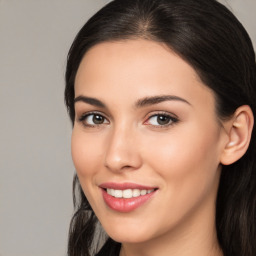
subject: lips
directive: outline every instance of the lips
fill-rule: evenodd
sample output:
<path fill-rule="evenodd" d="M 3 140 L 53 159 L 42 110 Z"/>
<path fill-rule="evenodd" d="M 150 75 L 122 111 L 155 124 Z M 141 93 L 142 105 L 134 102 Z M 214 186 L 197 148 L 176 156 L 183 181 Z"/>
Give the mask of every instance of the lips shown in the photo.
<path fill-rule="evenodd" d="M 141 206 L 154 196 L 157 188 L 130 183 L 121 183 L 123 184 L 115 183 L 105 183 L 100 185 L 102 192 L 103 198 L 108 207 L 116 211 L 125 213 L 126 212 L 130 212 L 136 209 Z"/>

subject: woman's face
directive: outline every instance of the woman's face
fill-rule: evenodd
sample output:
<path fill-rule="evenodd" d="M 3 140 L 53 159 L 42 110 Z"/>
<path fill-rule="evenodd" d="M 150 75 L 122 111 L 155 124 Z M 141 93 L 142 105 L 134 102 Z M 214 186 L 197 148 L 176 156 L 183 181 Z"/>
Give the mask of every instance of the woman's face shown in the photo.
<path fill-rule="evenodd" d="M 214 227 L 215 201 L 220 173 L 220 157 L 227 137 L 215 114 L 214 95 L 200 80 L 193 68 L 163 44 L 144 40 L 130 40 L 126 41 L 100 43 L 88 51 L 80 64 L 75 81 L 75 120 L 72 137 L 72 157 L 82 188 L 94 211 L 107 233 L 115 240 L 128 243 L 148 241 L 155 238 L 177 234 L 199 232 L 204 227 Z"/>

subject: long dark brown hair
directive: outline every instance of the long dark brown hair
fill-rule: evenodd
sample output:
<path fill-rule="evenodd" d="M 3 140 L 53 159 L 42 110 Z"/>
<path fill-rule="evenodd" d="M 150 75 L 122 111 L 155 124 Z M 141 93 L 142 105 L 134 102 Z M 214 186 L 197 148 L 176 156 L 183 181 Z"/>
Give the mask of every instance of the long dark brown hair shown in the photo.
<path fill-rule="evenodd" d="M 116 0 L 109 3 L 93 16 L 82 28 L 74 40 L 68 55 L 66 74 L 65 100 L 72 123 L 74 123 L 75 112 L 74 107 L 74 82 L 77 70 L 84 55 L 91 47 L 101 42 L 141 38 L 164 43 L 194 68 L 204 84 L 212 90 L 215 96 L 217 116 L 221 119 L 229 118 L 240 105 L 249 105 L 256 118 L 256 72 L 255 55 L 251 41 L 247 33 L 241 24 L 231 12 L 221 4 L 214 0 Z M 246 154 L 239 160 L 230 166 L 223 166 L 216 203 L 216 227 L 219 244 L 225 256 L 256 256 L 256 136 L 254 127 L 250 144 Z M 97 244 L 96 237 L 98 221 L 80 186 L 77 176 L 74 177 L 74 198 L 75 212 L 70 225 L 68 256 L 86 256 L 93 255 L 102 246 Z M 109 240 L 111 245 L 114 241 Z"/>

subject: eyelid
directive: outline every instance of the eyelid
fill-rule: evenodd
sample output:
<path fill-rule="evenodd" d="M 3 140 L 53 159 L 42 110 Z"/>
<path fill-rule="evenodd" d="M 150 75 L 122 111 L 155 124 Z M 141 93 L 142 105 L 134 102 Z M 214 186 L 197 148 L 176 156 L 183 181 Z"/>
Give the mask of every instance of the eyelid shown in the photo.
<path fill-rule="evenodd" d="M 169 112 L 163 111 L 156 111 L 158 112 L 148 114 L 146 118 L 146 122 L 145 120 L 144 124 L 147 125 L 157 128 L 165 128 L 171 126 L 175 124 L 180 121 L 179 120 L 178 117 L 174 114 Z M 152 118 L 158 116 L 162 116 L 160 115 L 170 118 L 170 123 L 162 125 L 161 124 L 157 125 L 148 124 L 147 122 Z"/>
<path fill-rule="evenodd" d="M 93 114 L 97 115 L 97 114 L 102 116 L 107 119 L 108 119 L 105 114 L 100 111 L 96 111 L 92 110 L 93 111 L 86 111 L 80 114 L 77 114 L 77 120 L 83 119 L 84 118 L 89 115 L 93 115 Z"/>
<path fill-rule="evenodd" d="M 167 128 L 167 127 L 175 125 L 178 121 L 179 123 L 179 119 L 175 114 L 165 111 L 155 111 L 155 112 L 147 114 L 146 119 L 147 120 L 142 123 L 145 125 L 146 125 L 157 128 Z M 85 112 L 80 115 L 77 116 L 77 121 L 81 123 L 86 127 L 88 128 L 99 127 L 110 123 L 109 118 L 107 118 L 105 114 L 99 111 L 87 111 L 89 112 Z M 99 115 L 103 117 L 104 118 L 104 122 L 100 124 L 87 124 L 83 121 L 90 115 Z M 159 116 L 162 116 L 160 115 L 170 118 L 169 123 L 165 124 L 161 124 L 157 125 L 151 124 L 148 122 L 151 118 Z"/>
<path fill-rule="evenodd" d="M 83 123 L 83 125 L 86 127 L 90 127 L 88 128 L 93 127 L 91 128 L 96 127 L 107 124 L 104 122 L 101 124 L 96 124 L 92 125 L 90 124 L 86 124 L 83 122 L 88 116 L 93 115 L 98 115 L 102 116 L 106 121 L 107 119 L 107 123 L 110 123 L 109 119 L 106 117 L 104 113 L 97 111 L 88 111 L 90 112 L 86 112 L 82 114 L 77 117 L 77 121 Z"/>

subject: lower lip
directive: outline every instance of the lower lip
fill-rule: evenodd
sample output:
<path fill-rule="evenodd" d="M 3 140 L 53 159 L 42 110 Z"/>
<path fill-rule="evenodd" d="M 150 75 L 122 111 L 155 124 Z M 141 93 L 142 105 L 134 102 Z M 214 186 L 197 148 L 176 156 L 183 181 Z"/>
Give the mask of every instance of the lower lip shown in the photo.
<path fill-rule="evenodd" d="M 111 209 L 116 211 L 125 213 L 130 212 L 136 209 L 141 206 L 145 203 L 154 195 L 156 191 L 154 191 L 145 195 L 131 198 L 128 199 L 124 198 L 116 198 L 110 195 L 103 189 L 102 188 L 103 198 L 105 202 Z"/>

